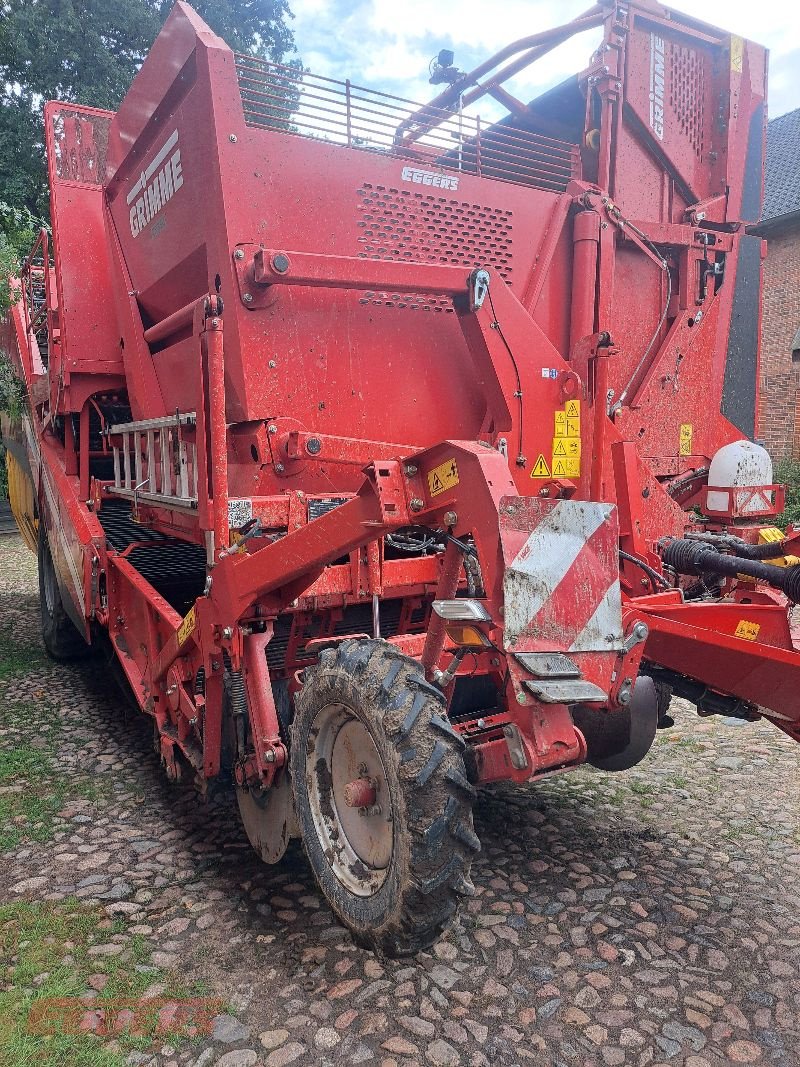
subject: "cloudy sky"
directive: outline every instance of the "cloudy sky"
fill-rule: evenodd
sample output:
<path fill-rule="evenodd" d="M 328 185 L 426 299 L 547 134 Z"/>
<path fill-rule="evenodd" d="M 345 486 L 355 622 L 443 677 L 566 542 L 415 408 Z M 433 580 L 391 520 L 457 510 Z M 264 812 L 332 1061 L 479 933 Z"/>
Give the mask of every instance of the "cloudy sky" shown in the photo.
<path fill-rule="evenodd" d="M 513 40 L 567 22 L 591 6 L 589 0 L 334 0 L 288 0 L 295 16 L 294 27 L 298 49 L 305 66 L 315 73 L 339 79 L 350 78 L 352 82 L 424 102 L 437 91 L 427 84 L 428 61 L 443 47 L 455 50 L 457 67 L 467 70 Z M 701 6 L 696 0 L 673 0 L 671 6 L 767 46 L 770 50 L 770 118 L 800 107 L 800 2 L 794 0 L 712 0 Z M 509 84 L 508 88 L 525 100 L 585 66 L 598 38 L 591 32 L 572 39 Z M 481 109 L 486 118 L 495 117 L 483 104 Z"/>

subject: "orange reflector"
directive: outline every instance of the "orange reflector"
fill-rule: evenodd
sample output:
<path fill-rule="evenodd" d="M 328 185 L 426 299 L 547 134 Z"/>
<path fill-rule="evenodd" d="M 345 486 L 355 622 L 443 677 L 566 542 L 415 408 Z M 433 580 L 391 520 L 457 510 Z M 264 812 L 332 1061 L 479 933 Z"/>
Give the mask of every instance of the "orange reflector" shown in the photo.
<path fill-rule="evenodd" d="M 463 647 L 486 647 L 490 646 L 490 642 L 480 630 L 473 626 L 461 624 L 448 623 L 445 628 L 447 635 L 456 646 Z"/>

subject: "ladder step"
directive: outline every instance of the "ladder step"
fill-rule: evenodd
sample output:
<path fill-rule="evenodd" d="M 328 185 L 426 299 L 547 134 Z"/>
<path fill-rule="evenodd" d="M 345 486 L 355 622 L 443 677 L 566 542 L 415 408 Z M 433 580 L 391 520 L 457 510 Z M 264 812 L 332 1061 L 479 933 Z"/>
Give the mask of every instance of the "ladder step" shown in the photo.
<path fill-rule="evenodd" d="M 545 703 L 568 703 L 607 702 L 608 694 L 601 688 L 593 683 L 578 679 L 554 681 L 525 680 L 525 685 L 535 697 Z"/>
<path fill-rule="evenodd" d="M 122 433 L 143 432 L 150 430 L 175 428 L 179 426 L 195 426 L 197 417 L 195 412 L 186 412 L 150 419 L 141 420 L 118 424 L 107 427 L 104 432 L 108 436 Z"/>

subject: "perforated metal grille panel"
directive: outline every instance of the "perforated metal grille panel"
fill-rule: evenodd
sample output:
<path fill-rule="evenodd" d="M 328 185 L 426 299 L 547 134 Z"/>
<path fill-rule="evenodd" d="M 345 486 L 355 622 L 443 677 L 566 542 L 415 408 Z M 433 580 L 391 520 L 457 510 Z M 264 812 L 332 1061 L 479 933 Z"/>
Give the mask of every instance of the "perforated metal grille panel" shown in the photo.
<path fill-rule="evenodd" d="M 357 191 L 357 255 L 361 258 L 461 266 L 470 269 L 479 266 L 494 267 L 509 285 L 513 280 L 513 214 L 510 210 L 472 203 L 437 195 L 364 183 Z M 450 301 L 431 294 L 391 294 L 365 293 L 361 302 L 426 310 L 452 310 Z"/>
<path fill-rule="evenodd" d="M 88 113 L 79 108 L 62 107 L 52 113 L 52 119 L 56 175 L 61 179 L 96 185 L 102 184 L 106 176 L 106 160 L 110 122 L 110 117 Z"/>
<path fill-rule="evenodd" d="M 704 118 L 703 107 L 705 99 L 705 80 L 704 57 L 701 53 L 693 49 L 672 43 L 670 51 L 670 101 L 681 130 L 690 142 L 698 158 L 702 158 L 704 149 Z"/>

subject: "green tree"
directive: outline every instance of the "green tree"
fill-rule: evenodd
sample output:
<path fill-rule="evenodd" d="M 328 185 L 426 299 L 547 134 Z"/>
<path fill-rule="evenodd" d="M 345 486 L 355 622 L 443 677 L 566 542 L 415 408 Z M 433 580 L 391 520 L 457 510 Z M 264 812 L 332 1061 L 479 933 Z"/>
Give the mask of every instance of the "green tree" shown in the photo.
<path fill-rule="evenodd" d="M 115 110 L 173 5 L 168 0 L 3 0 L 0 4 L 0 192 L 7 204 L 43 217 L 48 211 L 41 112 L 44 100 L 58 99 Z M 287 0 L 195 0 L 194 8 L 233 49 L 280 62 L 294 54 L 294 43 Z"/>

